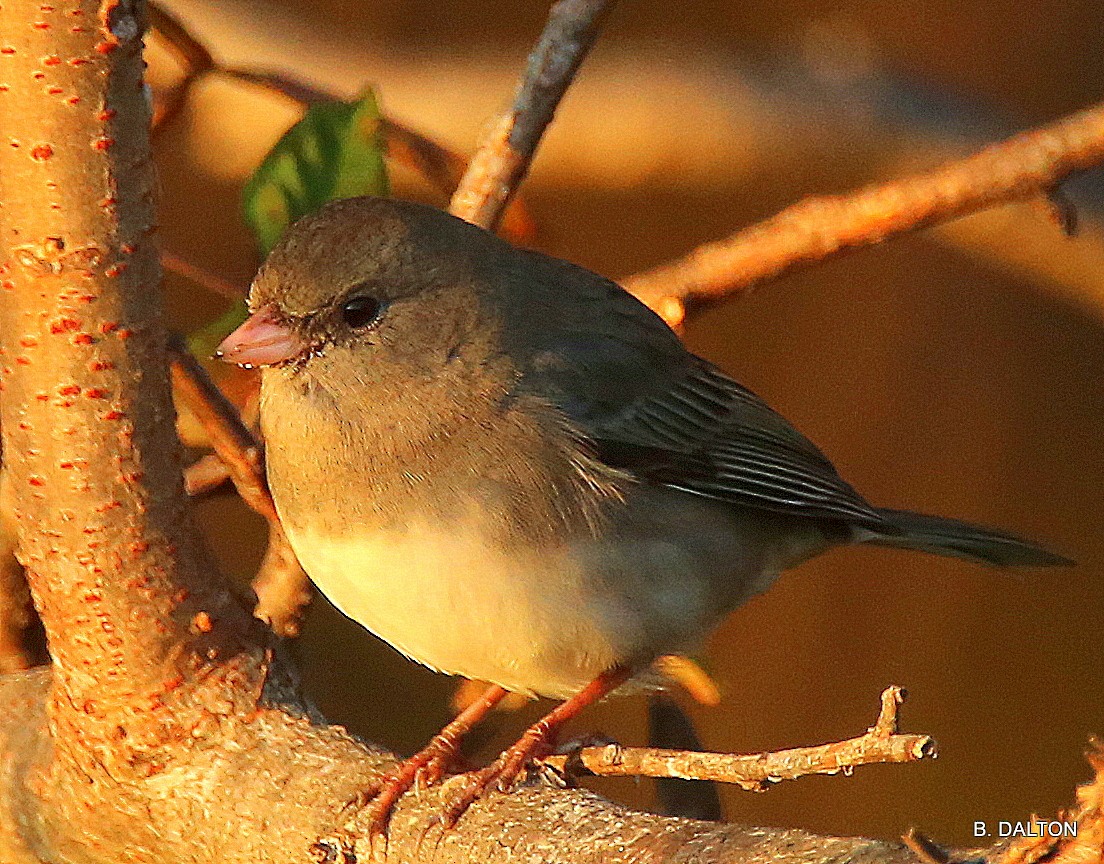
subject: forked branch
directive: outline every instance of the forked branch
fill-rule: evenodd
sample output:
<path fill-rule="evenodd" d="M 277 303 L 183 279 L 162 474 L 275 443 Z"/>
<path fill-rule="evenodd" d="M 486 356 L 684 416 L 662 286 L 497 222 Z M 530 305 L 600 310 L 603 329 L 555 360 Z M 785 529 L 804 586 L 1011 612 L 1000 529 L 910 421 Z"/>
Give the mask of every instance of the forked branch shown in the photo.
<path fill-rule="evenodd" d="M 912 762 L 936 757 L 936 744 L 929 735 L 901 734 L 898 729 L 898 708 L 905 698 L 905 690 L 892 685 L 881 694 L 881 709 L 876 723 L 860 736 L 838 742 L 749 755 L 669 750 L 650 748 L 623 748 L 615 744 L 599 747 L 585 747 L 572 753 L 548 758 L 544 763 L 567 774 L 589 774 L 605 776 L 639 776 L 703 780 L 734 784 L 750 791 L 763 791 L 775 783 L 813 774 L 850 773 L 855 767 L 872 764 Z"/>

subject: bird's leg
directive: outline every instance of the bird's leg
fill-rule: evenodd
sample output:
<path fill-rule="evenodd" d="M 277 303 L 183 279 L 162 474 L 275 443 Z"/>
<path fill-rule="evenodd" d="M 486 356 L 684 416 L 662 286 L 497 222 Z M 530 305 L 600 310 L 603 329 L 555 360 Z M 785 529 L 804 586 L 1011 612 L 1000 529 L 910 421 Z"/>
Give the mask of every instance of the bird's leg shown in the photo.
<path fill-rule="evenodd" d="M 632 669 L 626 666 L 617 666 L 601 674 L 582 690 L 556 707 L 526 730 L 516 743 L 506 750 L 489 766 L 465 774 L 457 792 L 447 804 L 440 818 L 446 827 L 452 827 L 472 803 L 493 785 L 502 791 L 510 791 L 529 762 L 547 755 L 554 746 L 561 727 L 587 707 L 603 698 L 625 682 L 632 674 Z"/>
<path fill-rule="evenodd" d="M 410 788 L 432 786 L 439 782 L 457 756 L 463 737 L 489 713 L 509 692 L 496 685 L 492 685 L 448 724 L 420 751 L 403 762 L 376 785 L 358 796 L 358 807 L 370 803 L 369 833 L 374 838 L 385 834 L 396 803 Z"/>

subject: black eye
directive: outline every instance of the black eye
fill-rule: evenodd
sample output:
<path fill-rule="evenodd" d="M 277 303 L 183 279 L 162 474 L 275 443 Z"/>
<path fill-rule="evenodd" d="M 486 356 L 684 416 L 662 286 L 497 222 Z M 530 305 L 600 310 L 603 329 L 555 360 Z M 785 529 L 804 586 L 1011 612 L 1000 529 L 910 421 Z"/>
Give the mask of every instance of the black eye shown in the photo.
<path fill-rule="evenodd" d="M 363 328 L 375 322 L 378 318 L 382 310 L 382 304 L 375 298 L 364 294 L 347 299 L 342 308 L 342 316 L 345 323 L 353 329 Z"/>

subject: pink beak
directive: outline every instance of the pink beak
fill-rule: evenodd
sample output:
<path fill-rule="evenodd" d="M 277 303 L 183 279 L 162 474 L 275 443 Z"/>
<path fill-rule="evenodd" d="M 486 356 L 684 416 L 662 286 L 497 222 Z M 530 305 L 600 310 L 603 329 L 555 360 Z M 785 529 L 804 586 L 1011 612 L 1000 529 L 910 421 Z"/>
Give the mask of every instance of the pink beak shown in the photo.
<path fill-rule="evenodd" d="M 243 323 L 220 343 L 214 355 L 220 359 L 247 368 L 271 366 L 293 359 L 307 350 L 307 346 L 289 327 L 279 322 L 271 307 L 264 306 L 256 311 Z"/>

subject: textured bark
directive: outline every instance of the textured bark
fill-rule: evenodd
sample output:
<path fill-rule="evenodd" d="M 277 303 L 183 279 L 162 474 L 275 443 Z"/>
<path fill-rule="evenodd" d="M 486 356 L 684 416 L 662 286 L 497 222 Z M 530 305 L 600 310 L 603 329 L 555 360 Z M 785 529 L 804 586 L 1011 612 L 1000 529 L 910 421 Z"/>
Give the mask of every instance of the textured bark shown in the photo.
<path fill-rule="evenodd" d="M 0 860 L 3 864 L 157 862 L 294 862 L 367 858 L 366 842 L 356 822 L 341 836 L 342 804 L 395 762 L 308 712 L 284 663 L 271 658 L 268 633 L 232 598 L 215 573 L 188 518 L 173 420 L 158 281 L 146 106 L 141 87 L 141 2 L 70 0 L 55 6 L 19 0 L 0 4 L 0 104 L 7 138 L 0 150 L 0 370 L 4 446 L 20 558 L 50 641 L 52 667 L 0 677 Z M 388 858 L 395 861 L 702 862 L 909 862 L 913 854 L 900 845 L 693 822 L 632 813 L 583 792 L 535 788 L 478 802 L 454 830 L 443 834 L 432 820 L 445 789 L 403 799 L 394 822 Z"/>

